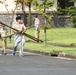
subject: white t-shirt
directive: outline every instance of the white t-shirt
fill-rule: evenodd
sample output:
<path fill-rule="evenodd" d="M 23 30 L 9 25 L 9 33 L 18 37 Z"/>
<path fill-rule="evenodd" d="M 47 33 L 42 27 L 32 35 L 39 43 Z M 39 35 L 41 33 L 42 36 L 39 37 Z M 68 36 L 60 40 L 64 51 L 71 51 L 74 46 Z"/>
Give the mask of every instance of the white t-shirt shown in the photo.
<path fill-rule="evenodd" d="M 18 24 L 17 22 L 15 23 L 14 23 L 12 27 L 20 31 L 21 31 L 26 28 L 24 25 L 25 24 Z"/>
<path fill-rule="evenodd" d="M 37 18 L 35 18 L 35 27 L 36 29 L 40 27 L 40 20 Z"/>
<path fill-rule="evenodd" d="M 40 20 L 37 18 L 35 18 L 35 26 L 41 25 L 40 24 Z"/>

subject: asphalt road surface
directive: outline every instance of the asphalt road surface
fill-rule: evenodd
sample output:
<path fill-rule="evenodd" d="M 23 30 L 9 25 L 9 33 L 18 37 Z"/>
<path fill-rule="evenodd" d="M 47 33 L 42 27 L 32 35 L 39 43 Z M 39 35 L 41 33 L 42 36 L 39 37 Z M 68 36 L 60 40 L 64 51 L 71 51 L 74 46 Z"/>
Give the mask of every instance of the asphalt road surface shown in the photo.
<path fill-rule="evenodd" d="M 0 75 L 76 75 L 76 60 L 74 60 L 67 58 L 62 58 L 47 56 L 39 54 L 25 52 L 23 57 L 19 57 L 17 52 L 16 56 L 12 56 L 12 52 L 10 51 L 8 51 L 8 55 L 2 55 L 0 50 Z"/>

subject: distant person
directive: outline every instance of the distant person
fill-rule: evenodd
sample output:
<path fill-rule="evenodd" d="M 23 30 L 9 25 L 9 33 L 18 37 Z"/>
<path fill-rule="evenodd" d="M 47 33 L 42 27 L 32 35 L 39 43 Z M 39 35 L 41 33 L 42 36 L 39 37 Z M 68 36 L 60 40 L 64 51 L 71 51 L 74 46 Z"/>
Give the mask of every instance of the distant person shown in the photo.
<path fill-rule="evenodd" d="M 39 39 L 40 27 L 40 21 L 37 15 L 34 16 L 34 20 L 35 32 L 35 38 Z M 38 41 L 37 41 L 35 42 L 40 42 Z"/>
<path fill-rule="evenodd" d="M 25 40 L 23 35 L 22 35 L 25 31 L 26 33 L 27 28 L 25 27 L 23 22 L 21 16 L 17 16 L 16 18 L 16 22 L 14 23 L 12 27 L 20 31 L 13 30 L 14 34 L 15 32 L 14 41 L 14 48 L 13 55 L 15 56 L 18 44 L 19 42 L 20 44 L 20 49 L 19 56 L 23 56 L 23 52 Z"/>
<path fill-rule="evenodd" d="M 1 23 L 0 25 L 0 40 L 1 38 Z"/>
<path fill-rule="evenodd" d="M 6 49 L 6 43 L 7 37 L 6 39 L 7 34 L 7 30 L 6 30 L 5 26 L 1 26 L 0 29 L 1 36 L 2 42 L 2 54 L 6 55 L 7 54 Z"/>

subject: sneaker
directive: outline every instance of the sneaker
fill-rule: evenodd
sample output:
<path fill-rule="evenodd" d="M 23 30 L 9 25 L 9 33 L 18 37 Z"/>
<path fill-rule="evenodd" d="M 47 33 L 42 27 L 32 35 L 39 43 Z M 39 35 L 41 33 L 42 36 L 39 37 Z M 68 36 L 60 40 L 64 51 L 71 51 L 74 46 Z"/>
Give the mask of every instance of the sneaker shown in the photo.
<path fill-rule="evenodd" d="M 19 55 L 19 57 L 23 57 L 23 55 Z"/>
<path fill-rule="evenodd" d="M 7 53 L 4 53 L 4 55 L 7 55 Z"/>
<path fill-rule="evenodd" d="M 15 53 L 13 53 L 13 56 L 15 56 Z"/>

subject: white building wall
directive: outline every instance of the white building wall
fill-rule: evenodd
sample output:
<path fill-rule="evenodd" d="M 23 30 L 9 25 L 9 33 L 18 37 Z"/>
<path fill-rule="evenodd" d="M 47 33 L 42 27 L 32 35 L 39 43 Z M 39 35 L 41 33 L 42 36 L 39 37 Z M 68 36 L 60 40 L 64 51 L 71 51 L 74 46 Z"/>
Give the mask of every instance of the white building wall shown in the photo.
<path fill-rule="evenodd" d="M 6 4 L 9 5 L 7 7 L 9 11 L 13 10 L 15 7 L 15 5 L 14 0 L 6 0 L 5 3 Z M 4 5 L 4 4 L 0 4 L 0 11 L 7 11 Z M 1 0 L 3 1 L 5 0 Z"/>
<path fill-rule="evenodd" d="M 52 11 L 57 11 L 57 0 L 49 0 L 52 2 L 54 1 L 54 3 L 52 7 L 49 7 L 51 8 L 47 10 Z"/>
<path fill-rule="evenodd" d="M 13 10 L 15 7 L 15 5 L 14 0 L 6 0 L 6 2 L 5 2 L 8 6 L 7 7 L 9 11 Z M 57 11 L 57 0 L 52 0 L 50 1 L 54 1 L 54 5 L 48 10 L 50 11 Z M 0 4 L 0 11 L 4 11 L 2 12 L 6 11 L 7 13 L 7 11 L 4 5 L 2 4 Z M 26 5 L 25 11 L 29 11 L 28 7 Z M 36 10 L 33 10 L 33 6 L 32 9 L 32 11 L 34 11 Z M 37 0 L 40 2 L 42 0 Z M 74 4 L 76 7 L 76 2 Z M 2 0 L 3 1 L 5 0 Z M 1 1 L 1 0 L 0 0 L 0 1 Z"/>
<path fill-rule="evenodd" d="M 54 3 L 53 7 L 50 8 L 52 8 L 51 11 L 57 11 L 57 0 L 52 0 L 50 1 L 54 1 Z"/>
<path fill-rule="evenodd" d="M 9 11 L 14 10 L 15 6 L 14 0 L 6 0 L 6 2 L 5 2 L 8 6 L 7 7 Z M 52 11 L 56 11 L 57 5 L 57 0 L 50 0 L 55 2 L 54 3 L 53 7 L 52 7 L 48 10 Z M 2 4 L 0 4 L 0 11 L 4 11 L 3 12 L 7 11 L 4 5 Z M 28 11 L 28 7 L 26 5 L 25 11 Z M 32 11 L 35 11 L 33 9 L 32 7 Z M 5 0 L 1 0 L 3 1 Z M 42 0 L 40 0 L 40 1 L 41 1 Z"/>
<path fill-rule="evenodd" d="M 75 1 L 74 6 L 76 6 L 76 2 Z"/>

